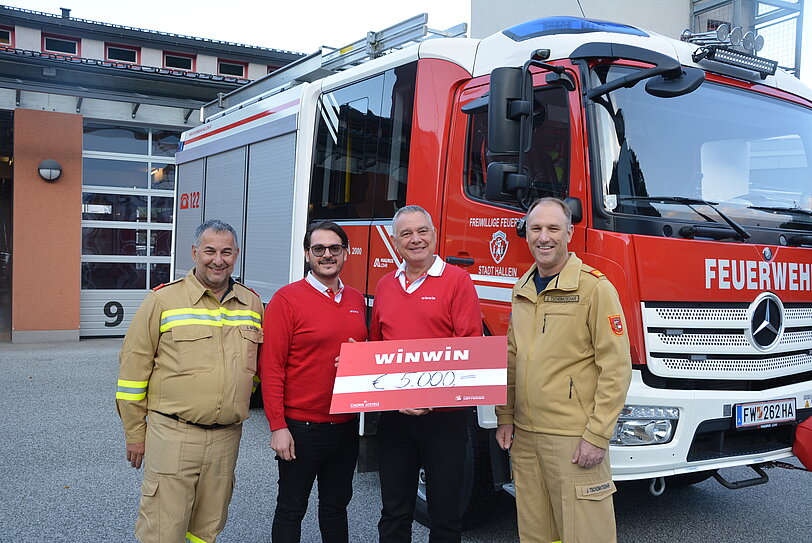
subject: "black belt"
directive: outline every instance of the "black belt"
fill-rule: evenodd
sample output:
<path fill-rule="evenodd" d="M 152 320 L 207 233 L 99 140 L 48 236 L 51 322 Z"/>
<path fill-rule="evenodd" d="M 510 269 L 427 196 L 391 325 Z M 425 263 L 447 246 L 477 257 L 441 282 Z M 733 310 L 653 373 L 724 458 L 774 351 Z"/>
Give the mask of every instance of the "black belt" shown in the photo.
<path fill-rule="evenodd" d="M 204 429 L 209 430 L 224 428 L 228 427 L 233 425 L 211 424 L 203 424 L 197 423 L 190 421 L 184 419 L 175 414 L 168 414 L 156 411 L 154 412 L 165 417 L 178 421 L 182 423 L 187 424 Z"/>

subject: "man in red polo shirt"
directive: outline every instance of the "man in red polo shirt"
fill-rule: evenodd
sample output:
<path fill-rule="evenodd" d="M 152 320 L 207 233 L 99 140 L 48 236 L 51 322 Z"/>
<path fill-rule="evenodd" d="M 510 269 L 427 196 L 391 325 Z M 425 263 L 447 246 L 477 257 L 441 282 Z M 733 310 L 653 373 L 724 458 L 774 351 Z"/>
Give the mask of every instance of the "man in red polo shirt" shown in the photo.
<path fill-rule="evenodd" d="M 463 469 L 467 440 L 467 421 L 469 410 L 462 408 L 431 408 L 415 406 L 415 408 L 381 414 L 378 430 L 380 463 L 379 470 L 383 508 L 378 526 L 381 543 L 405 543 L 411 541 L 411 532 L 420 466 L 425 468 L 428 508 L 431 519 L 430 540 L 434 543 L 459 542 L 461 538 L 461 514 L 460 505 L 464 474 Z M 382 278 L 376 288 L 369 340 L 383 340 L 482 336 L 482 318 L 478 299 L 471 277 L 462 269 L 447 265 L 436 253 L 436 232 L 429 213 L 420 206 L 412 205 L 401 208 L 394 216 L 392 241 L 403 260 L 398 269 Z"/>
<path fill-rule="evenodd" d="M 272 529 L 272 542 L 277 543 L 299 542 L 302 522 L 314 480 L 319 480 L 319 525 L 325 543 L 348 543 L 347 507 L 352 495 L 352 481 L 358 454 L 358 422 L 355 414 L 329 414 L 336 371 L 335 361 L 341 344 L 350 340 L 366 341 L 365 299 L 358 290 L 343 285 L 339 277 L 347 256 L 348 238 L 344 230 L 335 223 L 325 221 L 309 228 L 304 239 L 306 259 L 311 268 L 306 278 L 279 289 L 266 308 L 265 342 L 259 358 L 259 369 L 265 411 L 272 431 L 271 448 L 275 451 L 279 469 L 279 487 Z"/>

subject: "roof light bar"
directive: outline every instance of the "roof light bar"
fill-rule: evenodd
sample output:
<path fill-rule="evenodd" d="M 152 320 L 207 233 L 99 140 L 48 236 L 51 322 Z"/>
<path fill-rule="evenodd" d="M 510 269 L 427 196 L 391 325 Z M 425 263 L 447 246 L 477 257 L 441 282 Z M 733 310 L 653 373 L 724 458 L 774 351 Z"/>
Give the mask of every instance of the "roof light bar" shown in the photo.
<path fill-rule="evenodd" d="M 679 39 L 700 46 L 693 54 L 693 60 L 697 63 L 704 59 L 711 60 L 757 72 L 763 80 L 769 75 L 774 75 L 779 64 L 775 61 L 758 57 L 755 54 L 764 47 L 764 38 L 751 31 L 744 33 L 741 27 L 730 28 L 726 23 L 722 23 L 713 31 L 698 33 L 693 33 L 687 29 L 682 33 Z M 745 51 L 733 49 L 738 46 L 742 47 Z"/>
<path fill-rule="evenodd" d="M 778 64 L 776 61 L 754 56 L 749 54 L 731 49 L 718 46 L 709 46 L 703 47 L 694 52 L 693 57 L 694 62 L 698 62 L 704 59 L 712 60 L 729 65 L 735 66 L 757 72 L 763 80 L 769 75 L 775 75 Z"/>

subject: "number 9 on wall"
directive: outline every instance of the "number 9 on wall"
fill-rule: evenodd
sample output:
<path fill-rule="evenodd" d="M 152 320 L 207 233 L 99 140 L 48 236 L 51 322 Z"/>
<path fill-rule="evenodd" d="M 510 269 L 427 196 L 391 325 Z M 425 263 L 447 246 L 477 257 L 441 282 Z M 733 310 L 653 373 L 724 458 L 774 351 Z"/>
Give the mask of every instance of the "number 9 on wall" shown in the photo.
<path fill-rule="evenodd" d="M 112 336 L 124 336 L 136 311 L 143 301 L 148 291 L 138 290 L 88 290 L 82 290 L 81 298 L 80 336 L 87 337 Z"/>
<path fill-rule="evenodd" d="M 104 324 L 107 327 L 115 327 L 120 325 L 124 318 L 124 307 L 119 301 L 109 301 L 104 305 L 103 312 L 110 320 L 106 320 Z"/>

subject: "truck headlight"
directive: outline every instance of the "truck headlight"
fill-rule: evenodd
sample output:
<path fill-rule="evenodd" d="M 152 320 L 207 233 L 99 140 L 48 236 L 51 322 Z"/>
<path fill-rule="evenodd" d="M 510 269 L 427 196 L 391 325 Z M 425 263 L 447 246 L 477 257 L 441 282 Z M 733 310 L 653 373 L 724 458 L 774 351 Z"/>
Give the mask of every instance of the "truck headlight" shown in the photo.
<path fill-rule="evenodd" d="M 634 445 L 647 445 L 668 443 L 672 439 L 679 415 L 679 409 L 674 407 L 627 405 L 622 408 L 610 444 L 627 446 Z"/>

